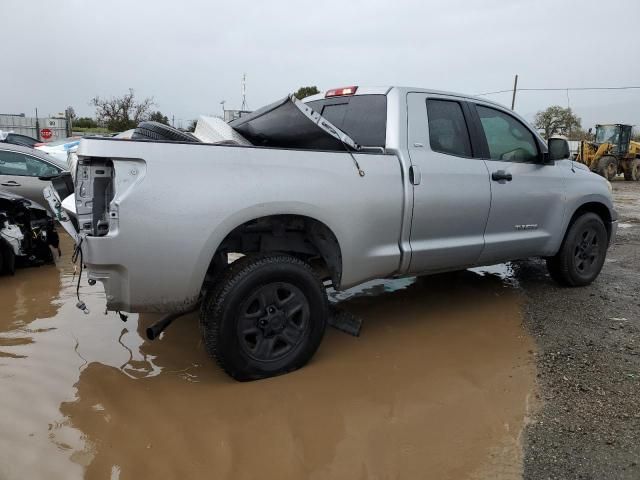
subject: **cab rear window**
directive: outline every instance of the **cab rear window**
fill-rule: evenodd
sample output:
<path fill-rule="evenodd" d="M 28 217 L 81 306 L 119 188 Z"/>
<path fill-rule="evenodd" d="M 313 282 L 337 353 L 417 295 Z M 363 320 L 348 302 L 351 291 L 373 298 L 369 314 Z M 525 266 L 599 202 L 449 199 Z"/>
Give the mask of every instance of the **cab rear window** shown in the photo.
<path fill-rule="evenodd" d="M 385 147 L 386 131 L 387 104 L 385 95 L 357 95 L 322 99 L 306 103 L 333 124 L 351 137 L 358 145 L 365 146 Z"/>

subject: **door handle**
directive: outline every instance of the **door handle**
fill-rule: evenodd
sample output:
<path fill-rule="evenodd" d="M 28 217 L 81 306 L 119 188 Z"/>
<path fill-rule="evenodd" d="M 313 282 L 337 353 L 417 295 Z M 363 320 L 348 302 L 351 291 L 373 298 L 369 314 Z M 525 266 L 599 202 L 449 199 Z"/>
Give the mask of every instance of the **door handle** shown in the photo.
<path fill-rule="evenodd" d="M 409 178 L 410 182 L 414 185 L 419 185 L 421 181 L 421 174 L 420 169 L 416 166 L 412 165 L 409 169 Z"/>
<path fill-rule="evenodd" d="M 20 184 L 14 181 L 9 181 L 5 183 L 0 184 L 3 186 L 20 186 Z"/>
<path fill-rule="evenodd" d="M 511 173 L 509 173 L 504 170 L 499 170 L 492 173 L 491 177 L 493 181 L 512 181 L 513 177 Z"/>

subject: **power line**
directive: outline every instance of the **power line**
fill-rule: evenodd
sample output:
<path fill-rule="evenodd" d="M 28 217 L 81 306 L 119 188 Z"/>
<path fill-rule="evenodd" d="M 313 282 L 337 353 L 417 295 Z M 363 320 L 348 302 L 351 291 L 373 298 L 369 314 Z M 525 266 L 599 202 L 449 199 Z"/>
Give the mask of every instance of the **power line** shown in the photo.
<path fill-rule="evenodd" d="M 618 87 L 586 87 L 552 88 L 518 88 L 517 90 L 518 92 L 523 91 L 576 91 L 599 90 L 623 90 L 640 89 L 640 86 L 622 86 Z M 513 88 L 504 90 L 475 94 L 475 96 L 483 96 L 503 93 L 512 92 Z"/>

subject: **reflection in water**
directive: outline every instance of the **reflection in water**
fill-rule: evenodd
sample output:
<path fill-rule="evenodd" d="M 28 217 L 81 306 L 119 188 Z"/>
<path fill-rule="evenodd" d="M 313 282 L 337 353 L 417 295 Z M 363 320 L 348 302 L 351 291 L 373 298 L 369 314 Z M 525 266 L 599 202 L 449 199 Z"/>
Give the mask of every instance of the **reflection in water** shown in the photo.
<path fill-rule="evenodd" d="M 86 316 L 76 309 L 69 266 L 62 262 L 58 269 L 22 271 L 25 280 L 47 275 L 59 287 L 46 293 L 41 301 L 55 306 L 21 306 L 22 316 L 0 321 L 0 351 L 23 358 L 0 357 L 0 376 L 3 394 L 0 400 L 0 478 L 240 478 L 425 478 L 516 478 L 520 472 L 519 437 L 533 376 L 529 355 L 530 341 L 521 331 L 517 292 L 496 274 L 467 272 L 424 278 L 371 282 L 355 290 L 335 294 L 333 299 L 365 320 L 359 339 L 331 329 L 309 367 L 276 379 L 240 384 L 229 379 L 208 359 L 202 346 L 195 314 L 176 321 L 155 343 L 143 340 L 144 328 L 157 319 L 155 315 L 131 316 L 125 324 L 114 315 L 97 314 L 104 305 L 100 286 L 81 288 L 92 315 Z M 15 288 L 16 279 L 1 278 L 2 291 Z"/>

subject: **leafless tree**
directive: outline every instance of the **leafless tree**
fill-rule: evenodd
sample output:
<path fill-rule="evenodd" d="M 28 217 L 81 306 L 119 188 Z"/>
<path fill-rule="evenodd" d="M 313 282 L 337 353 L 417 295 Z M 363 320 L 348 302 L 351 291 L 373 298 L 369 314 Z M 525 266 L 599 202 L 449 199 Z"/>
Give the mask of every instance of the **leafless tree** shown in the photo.
<path fill-rule="evenodd" d="M 121 97 L 112 97 L 108 99 L 104 99 L 97 96 L 92 99 L 90 103 L 96 108 L 96 118 L 110 130 L 115 131 L 121 131 L 136 127 L 139 122 L 147 119 L 150 113 L 151 108 L 155 105 L 153 97 L 147 97 L 140 101 L 136 101 L 134 90 L 129 88 L 129 92 Z"/>

